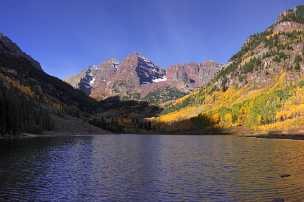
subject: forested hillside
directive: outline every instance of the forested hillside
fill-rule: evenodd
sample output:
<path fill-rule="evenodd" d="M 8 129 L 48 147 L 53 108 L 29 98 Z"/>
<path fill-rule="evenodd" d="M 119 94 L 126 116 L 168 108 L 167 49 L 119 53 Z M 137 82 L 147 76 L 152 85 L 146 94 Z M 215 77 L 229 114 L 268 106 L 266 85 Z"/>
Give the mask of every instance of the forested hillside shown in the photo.
<path fill-rule="evenodd" d="M 289 10 L 283 13 L 274 24 L 267 28 L 264 32 L 252 35 L 245 43 L 239 52 L 234 55 L 229 62 L 207 86 L 182 98 L 177 100 L 166 108 L 161 116 L 150 119 L 155 125 L 161 125 L 162 130 L 174 131 L 175 130 L 213 128 L 221 128 L 244 127 L 259 130 L 281 130 L 300 129 L 304 122 L 304 52 L 304 6 L 298 6 L 297 8 Z"/>
<path fill-rule="evenodd" d="M 89 115 L 97 105 L 97 102 L 90 98 L 80 91 L 74 89 L 69 85 L 54 77 L 48 75 L 43 71 L 38 62 L 33 59 L 22 51 L 19 47 L 8 38 L 1 34 L 0 39 L 0 108 L 1 110 L 0 115 L 1 119 L 0 126 L 0 130 L 1 134 L 17 134 L 21 132 L 26 132 L 39 133 L 45 130 L 49 130 L 54 127 L 54 123 L 51 118 L 51 114 L 59 116 L 69 115 L 81 118 Z"/>
<path fill-rule="evenodd" d="M 1 134 L 7 134 L 12 135 L 22 131 L 32 133 L 40 133 L 44 130 L 50 130 L 54 127 L 52 119 L 51 119 L 47 109 L 46 109 L 41 106 L 37 105 L 29 99 L 15 90 L 10 88 L 5 87 L 2 81 L 0 81 L 0 90 L 1 88 L 0 97 L 0 104 L 1 108 L 0 110 Z"/>

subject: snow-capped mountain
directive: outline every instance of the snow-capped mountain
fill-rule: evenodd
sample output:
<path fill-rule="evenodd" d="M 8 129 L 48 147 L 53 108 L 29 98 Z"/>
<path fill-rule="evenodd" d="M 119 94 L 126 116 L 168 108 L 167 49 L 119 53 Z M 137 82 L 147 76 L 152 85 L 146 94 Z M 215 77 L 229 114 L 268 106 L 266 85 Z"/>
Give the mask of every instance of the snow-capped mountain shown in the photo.
<path fill-rule="evenodd" d="M 209 61 L 199 64 L 195 63 L 180 65 L 174 65 L 165 70 L 154 63 L 149 59 L 138 53 L 129 54 L 120 64 L 117 60 L 113 59 L 108 60 L 102 64 L 89 66 L 89 67 L 77 75 L 68 78 L 64 81 L 71 84 L 75 88 L 77 88 L 94 98 L 99 99 L 117 95 L 125 99 L 144 99 L 152 93 L 156 94 L 160 94 L 161 91 L 166 90 L 166 94 L 168 94 L 168 90 L 181 95 L 193 89 L 204 85 L 220 70 L 222 66 L 214 62 Z"/>
<path fill-rule="evenodd" d="M 78 74 L 65 79 L 65 81 L 71 85 L 75 88 L 79 89 L 86 93 L 88 95 L 90 95 L 93 87 L 96 86 L 96 82 L 100 84 L 100 82 L 105 81 L 109 78 L 113 76 L 113 74 L 117 71 L 119 63 L 116 59 L 110 59 L 108 60 L 102 64 L 89 66 L 88 68 L 82 71 Z"/>

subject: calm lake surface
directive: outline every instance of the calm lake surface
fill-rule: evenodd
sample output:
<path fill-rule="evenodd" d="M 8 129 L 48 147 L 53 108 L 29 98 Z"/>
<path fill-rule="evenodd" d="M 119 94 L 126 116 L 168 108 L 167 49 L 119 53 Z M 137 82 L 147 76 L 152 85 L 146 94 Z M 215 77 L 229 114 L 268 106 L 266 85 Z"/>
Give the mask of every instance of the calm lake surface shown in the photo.
<path fill-rule="evenodd" d="M 157 135 L 153 136 L 145 135 L 107 135 L 103 136 L 61 137 L 44 137 L 5 141 L 0 140 L 0 201 L 154 201 L 271 201 L 275 198 L 283 198 L 288 201 L 302 201 L 304 197 L 304 141 L 247 138 L 230 136 L 171 136 Z M 289 174 L 290 177 L 281 178 L 282 174 Z"/>

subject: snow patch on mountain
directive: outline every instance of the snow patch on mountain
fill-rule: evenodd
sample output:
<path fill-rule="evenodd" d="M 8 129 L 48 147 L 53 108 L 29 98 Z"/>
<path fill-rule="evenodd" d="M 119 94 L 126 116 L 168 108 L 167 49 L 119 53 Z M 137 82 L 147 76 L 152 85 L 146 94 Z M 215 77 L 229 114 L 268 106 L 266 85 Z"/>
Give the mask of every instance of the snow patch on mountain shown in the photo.
<path fill-rule="evenodd" d="M 157 83 L 163 81 L 167 81 L 167 77 L 165 75 L 164 77 L 155 79 L 152 80 L 153 83 Z"/>
<path fill-rule="evenodd" d="M 89 83 L 91 87 L 93 86 L 96 80 L 95 76 L 94 78 L 93 76 L 92 79 Z"/>
<path fill-rule="evenodd" d="M 117 60 L 113 58 L 111 58 L 110 61 L 111 65 L 112 63 L 112 68 L 116 70 L 119 68 L 120 62 Z"/>
<path fill-rule="evenodd" d="M 97 65 L 92 65 L 88 68 L 92 70 L 96 70 L 100 67 Z"/>

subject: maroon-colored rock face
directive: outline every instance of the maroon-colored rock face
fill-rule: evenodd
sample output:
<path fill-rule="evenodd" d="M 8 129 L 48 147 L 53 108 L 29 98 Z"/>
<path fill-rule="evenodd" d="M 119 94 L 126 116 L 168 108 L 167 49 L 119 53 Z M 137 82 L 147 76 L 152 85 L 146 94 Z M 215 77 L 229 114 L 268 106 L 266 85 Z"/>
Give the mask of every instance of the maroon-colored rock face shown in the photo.
<path fill-rule="evenodd" d="M 136 53 L 134 54 L 130 54 L 121 64 L 115 77 L 116 80 L 132 80 L 137 85 L 142 85 L 152 83 L 156 79 L 160 79 L 164 77 L 166 72 L 162 69 L 156 65 L 150 60 Z"/>
<path fill-rule="evenodd" d="M 207 84 L 221 68 L 221 65 L 211 61 L 205 61 L 207 62 L 200 63 L 180 64 L 174 65 L 168 68 L 167 72 L 167 76 L 168 80 L 176 81 L 180 81 L 184 82 L 187 88 L 191 89 L 200 87 Z"/>
<path fill-rule="evenodd" d="M 65 80 L 73 86 L 82 90 L 92 97 L 98 99 L 119 95 L 121 97 L 129 99 L 141 99 L 150 93 L 160 91 L 164 89 L 172 88 L 177 89 L 182 92 L 188 92 L 193 89 L 204 85 L 211 80 L 216 73 L 221 69 L 221 65 L 214 62 L 207 61 L 199 64 L 195 63 L 179 65 L 174 65 L 165 70 L 156 65 L 150 60 L 136 53 L 129 55 L 120 63 L 113 59 L 107 61 L 100 65 L 95 65 L 91 66 L 86 70 L 77 75 Z"/>

